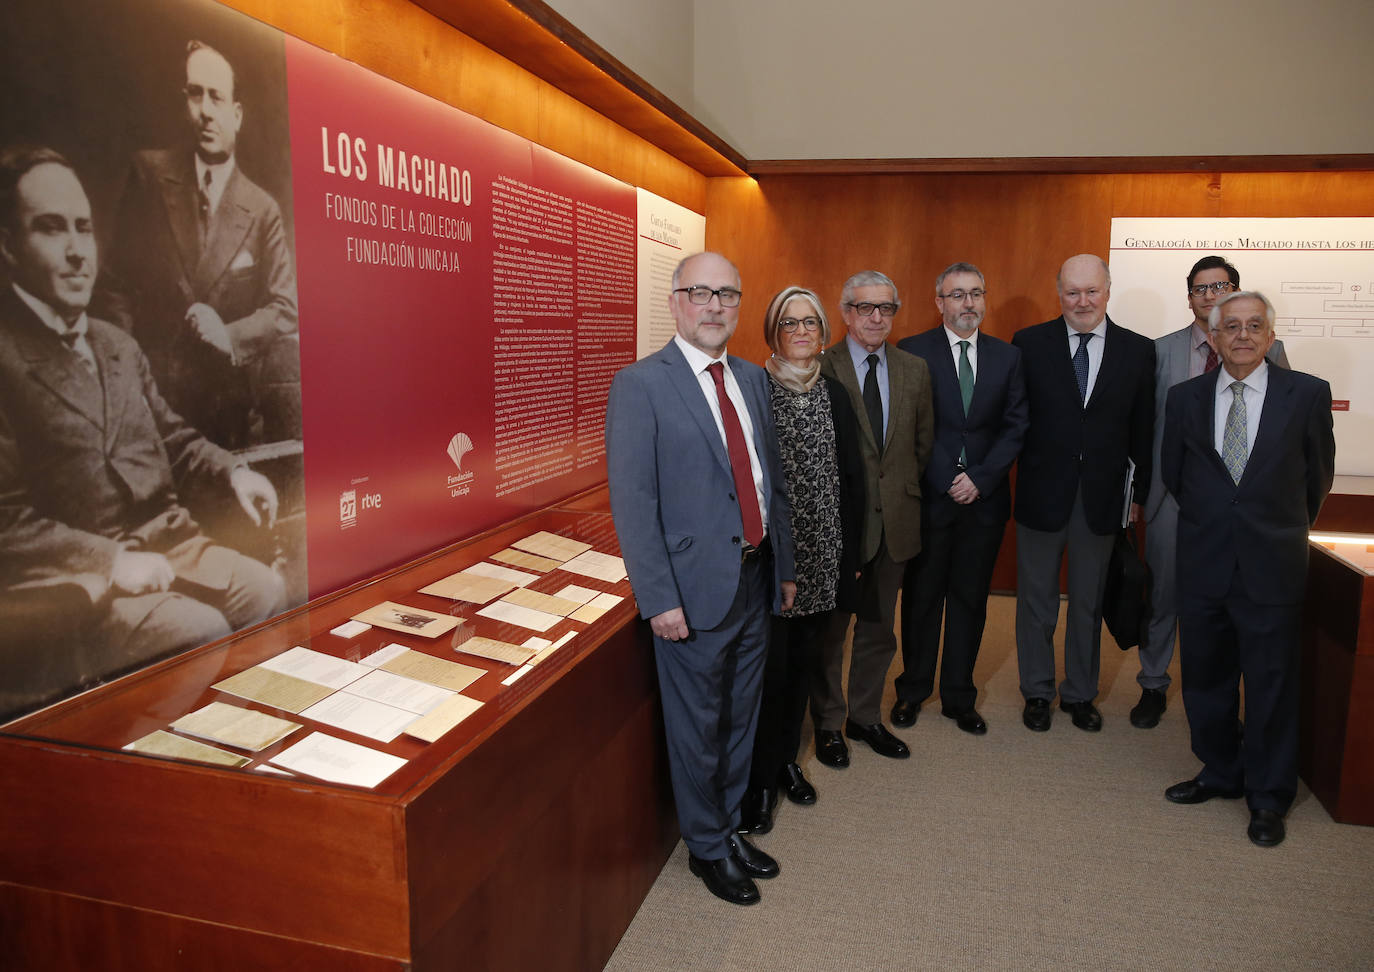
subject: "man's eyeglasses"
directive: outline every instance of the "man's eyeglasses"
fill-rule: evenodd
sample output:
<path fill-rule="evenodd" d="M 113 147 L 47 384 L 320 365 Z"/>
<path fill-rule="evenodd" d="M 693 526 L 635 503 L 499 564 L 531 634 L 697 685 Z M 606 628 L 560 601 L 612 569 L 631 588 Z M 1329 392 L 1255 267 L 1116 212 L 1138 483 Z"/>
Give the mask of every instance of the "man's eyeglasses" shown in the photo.
<path fill-rule="evenodd" d="M 807 317 L 802 319 L 788 318 L 783 318 L 778 321 L 778 326 L 779 330 L 789 333 L 796 331 L 799 326 L 804 328 L 807 332 L 813 332 L 819 330 L 821 326 L 820 319 L 813 317 Z"/>
<path fill-rule="evenodd" d="M 1248 336 L 1259 337 L 1265 333 L 1268 327 L 1268 321 L 1252 321 L 1246 322 L 1230 321 L 1222 324 L 1214 330 L 1230 338 L 1237 337 L 1243 330 Z"/>
<path fill-rule="evenodd" d="M 848 303 L 844 305 L 855 312 L 861 317 L 870 317 L 876 308 L 883 318 L 889 318 L 895 315 L 899 307 L 897 303 L 878 303 L 862 302 L 860 303 Z"/>
<path fill-rule="evenodd" d="M 674 289 L 673 293 L 686 293 L 689 301 L 694 304 L 701 305 L 709 304 L 714 296 L 718 298 L 721 306 L 727 308 L 737 307 L 740 303 L 742 294 L 739 290 L 731 288 L 713 289 L 702 285 Z"/>
<path fill-rule="evenodd" d="M 976 301 L 983 299 L 987 291 L 981 287 L 966 291 L 962 290 L 955 290 L 946 294 L 940 295 L 943 299 L 947 299 L 959 303 L 963 302 L 966 298 L 970 298 Z"/>
<path fill-rule="evenodd" d="M 1189 288 L 1189 292 L 1192 296 L 1200 298 L 1205 296 L 1209 290 L 1213 293 L 1218 295 L 1231 292 L 1235 289 L 1235 285 L 1228 280 L 1206 284 L 1199 284 Z"/>

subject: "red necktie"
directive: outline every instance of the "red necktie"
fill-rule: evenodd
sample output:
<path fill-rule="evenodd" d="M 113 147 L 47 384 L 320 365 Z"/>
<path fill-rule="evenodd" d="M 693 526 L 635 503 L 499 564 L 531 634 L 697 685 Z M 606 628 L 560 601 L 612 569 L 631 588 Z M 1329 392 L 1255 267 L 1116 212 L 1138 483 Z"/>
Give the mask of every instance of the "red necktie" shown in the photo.
<path fill-rule="evenodd" d="M 707 367 L 714 381 L 727 443 L 731 469 L 741 513 L 745 540 L 750 545 L 756 547 L 763 542 L 763 528 L 757 500 L 748 450 L 743 430 L 736 411 L 726 392 L 724 382 L 723 363 L 715 362 Z"/>
<path fill-rule="evenodd" d="M 1219 361 L 1216 350 L 1209 343 L 1207 355 L 1204 366 L 1204 374 L 1210 373 L 1218 367 Z"/>

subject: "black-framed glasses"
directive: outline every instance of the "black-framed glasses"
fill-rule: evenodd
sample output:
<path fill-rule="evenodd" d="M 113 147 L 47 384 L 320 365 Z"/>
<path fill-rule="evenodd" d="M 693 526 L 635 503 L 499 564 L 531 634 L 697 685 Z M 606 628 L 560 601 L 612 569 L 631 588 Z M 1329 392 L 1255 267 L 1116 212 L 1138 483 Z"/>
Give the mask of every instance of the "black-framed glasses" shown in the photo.
<path fill-rule="evenodd" d="M 1192 296 L 1200 298 L 1205 296 L 1209 290 L 1213 293 L 1219 295 L 1229 293 L 1236 289 L 1234 285 L 1228 280 L 1204 284 L 1198 284 L 1189 288 L 1189 292 Z"/>
<path fill-rule="evenodd" d="M 870 317 L 876 308 L 883 318 L 889 318 L 895 315 L 899 308 L 898 304 L 889 302 L 879 303 L 862 302 L 858 303 L 845 303 L 845 306 L 856 312 L 861 317 Z"/>
<path fill-rule="evenodd" d="M 721 306 L 727 308 L 737 307 L 740 303 L 742 295 L 740 290 L 732 288 L 725 288 L 713 289 L 700 284 L 690 287 L 676 288 L 673 293 L 686 293 L 689 301 L 694 304 L 701 305 L 709 304 L 713 297 L 718 298 Z"/>
<path fill-rule="evenodd" d="M 958 303 L 963 302 L 966 298 L 970 298 L 975 301 L 983 299 L 986 295 L 987 291 L 983 288 L 975 288 L 970 290 L 955 290 L 945 294 L 941 295 L 942 299 L 947 299 Z"/>
<path fill-rule="evenodd" d="M 821 321 L 813 316 L 800 319 L 792 318 L 783 318 L 778 321 L 778 327 L 781 331 L 790 333 L 796 331 L 800 326 L 809 332 L 813 332 L 819 330 L 821 326 Z"/>

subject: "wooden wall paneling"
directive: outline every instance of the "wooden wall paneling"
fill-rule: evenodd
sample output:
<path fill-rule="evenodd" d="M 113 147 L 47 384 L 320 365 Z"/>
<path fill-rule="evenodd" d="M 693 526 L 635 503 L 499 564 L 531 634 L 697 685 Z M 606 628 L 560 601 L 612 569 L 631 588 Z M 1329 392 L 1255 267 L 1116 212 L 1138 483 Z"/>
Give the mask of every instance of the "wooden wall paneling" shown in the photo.
<path fill-rule="evenodd" d="M 1222 176 L 1222 210 L 1219 215 L 1230 217 L 1374 216 L 1374 172 L 1227 173 Z"/>

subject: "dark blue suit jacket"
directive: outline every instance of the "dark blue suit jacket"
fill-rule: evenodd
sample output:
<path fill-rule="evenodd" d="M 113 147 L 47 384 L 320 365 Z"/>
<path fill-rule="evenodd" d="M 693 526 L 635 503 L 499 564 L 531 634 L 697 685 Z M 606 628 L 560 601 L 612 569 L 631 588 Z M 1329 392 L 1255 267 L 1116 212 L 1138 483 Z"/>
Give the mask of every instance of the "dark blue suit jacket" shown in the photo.
<path fill-rule="evenodd" d="M 1111 534 L 1120 528 L 1128 460 L 1135 461 L 1135 502 L 1145 502 L 1152 462 L 1155 351 L 1152 340 L 1108 321 L 1101 367 L 1086 406 L 1081 400 L 1072 366 L 1065 320 L 1061 317 L 1017 331 L 1011 343 L 1020 349 L 1031 418 L 1017 468 L 1015 515 L 1017 522 L 1037 531 L 1057 531 L 1067 524 L 1081 483 L 1087 525 L 1097 535 Z"/>
<path fill-rule="evenodd" d="M 1313 376 L 1271 366 L 1256 439 L 1239 484 L 1233 482 L 1215 447 L 1215 400 L 1219 371 L 1173 386 L 1167 398 L 1161 458 L 1164 485 L 1179 503 L 1177 580 L 1180 604 L 1225 596 L 1237 571 L 1249 597 L 1262 604 L 1296 604 L 1303 599 L 1308 558 L 1308 531 L 1333 483 L 1335 448 L 1329 383 Z"/>
<path fill-rule="evenodd" d="M 621 551 L 641 615 L 646 619 L 682 606 L 690 628 L 712 629 L 724 619 L 734 600 L 741 574 L 742 523 L 727 451 L 700 386 L 680 348 L 671 340 L 663 349 L 619 371 L 613 380 L 607 404 L 606 439 L 610 500 Z M 746 402 L 763 475 L 775 576 L 773 609 L 780 610 L 780 581 L 794 579 L 790 513 L 763 368 L 730 355 L 727 360 Z"/>
<path fill-rule="evenodd" d="M 944 326 L 939 327 L 897 342 L 899 348 L 925 360 L 931 374 L 935 432 L 931 458 L 923 473 L 925 507 L 931 523 L 938 526 L 952 522 L 959 508 L 947 492 L 957 474 L 961 448 L 967 455 L 967 473 L 981 494 L 971 508 L 982 522 L 1003 523 L 1009 518 L 1011 505 L 1008 473 L 1022 446 L 1029 419 L 1019 349 L 979 331 L 975 347 L 977 364 L 974 392 L 967 417 L 964 413 L 957 372 Z"/>

